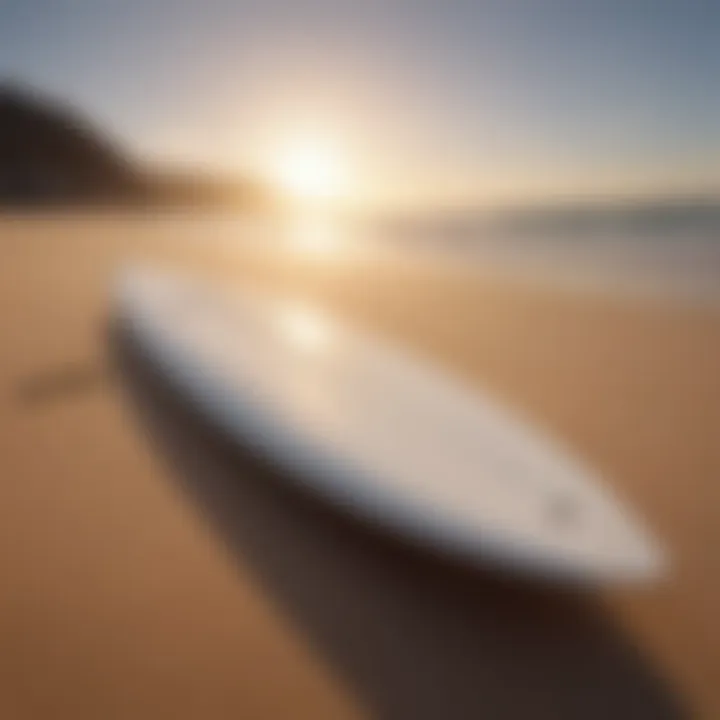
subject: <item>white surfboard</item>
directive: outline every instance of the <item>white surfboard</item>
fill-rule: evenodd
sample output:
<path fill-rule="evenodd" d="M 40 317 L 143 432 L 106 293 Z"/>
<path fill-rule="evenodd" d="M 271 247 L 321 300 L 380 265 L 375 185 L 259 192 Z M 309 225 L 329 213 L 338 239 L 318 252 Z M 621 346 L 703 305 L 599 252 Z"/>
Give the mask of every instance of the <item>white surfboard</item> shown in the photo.
<path fill-rule="evenodd" d="M 230 291 L 172 274 L 137 268 L 122 275 L 115 299 L 115 312 L 150 362 L 156 365 L 185 398 L 240 444 L 266 456 L 296 482 L 347 511 L 423 545 L 479 563 L 503 563 L 523 572 L 583 581 L 637 581 L 657 577 L 665 565 L 661 552 L 638 522 L 592 472 L 555 441 L 523 421 L 492 398 L 398 348 L 391 347 L 308 305 L 246 289 Z"/>

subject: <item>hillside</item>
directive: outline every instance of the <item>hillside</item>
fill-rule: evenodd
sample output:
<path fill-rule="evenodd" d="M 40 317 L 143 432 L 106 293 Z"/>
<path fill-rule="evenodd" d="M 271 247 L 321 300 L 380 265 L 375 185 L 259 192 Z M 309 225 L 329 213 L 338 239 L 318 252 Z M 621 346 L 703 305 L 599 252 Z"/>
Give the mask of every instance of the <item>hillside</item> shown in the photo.
<path fill-rule="evenodd" d="M 244 180 L 227 181 L 189 171 L 160 170 L 134 161 L 99 129 L 74 109 L 16 85 L 0 85 L 0 206 L 89 205 L 215 205 L 239 207 L 256 207 L 267 202 L 266 194 L 259 184 Z"/>

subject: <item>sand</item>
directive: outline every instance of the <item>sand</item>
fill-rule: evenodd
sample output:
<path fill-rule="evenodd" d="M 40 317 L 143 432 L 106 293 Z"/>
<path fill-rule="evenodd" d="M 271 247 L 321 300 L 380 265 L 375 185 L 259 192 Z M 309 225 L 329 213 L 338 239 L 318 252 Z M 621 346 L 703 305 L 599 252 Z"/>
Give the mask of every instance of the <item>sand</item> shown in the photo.
<path fill-rule="evenodd" d="M 26 389 L 66 367 L 97 367 L 105 353 L 103 328 L 109 280 L 117 266 L 131 256 L 238 281 L 251 279 L 324 304 L 336 313 L 410 345 L 498 395 L 566 440 L 600 469 L 664 542 L 673 561 L 669 578 L 653 587 L 603 591 L 600 599 L 640 651 L 700 717 L 720 715 L 720 624 L 719 497 L 720 453 L 719 311 L 668 300 L 646 300 L 557 291 L 429 262 L 318 252 L 277 253 L 189 240 L 204 225 L 190 221 L 178 237 L 176 220 L 65 218 L 10 218 L 0 222 L 0 439 L 0 718 L 356 717 L 367 713 L 362 697 L 273 598 L 256 574 L 224 546 L 185 496 L 125 405 L 122 389 L 89 376 L 86 391 L 28 400 Z"/>

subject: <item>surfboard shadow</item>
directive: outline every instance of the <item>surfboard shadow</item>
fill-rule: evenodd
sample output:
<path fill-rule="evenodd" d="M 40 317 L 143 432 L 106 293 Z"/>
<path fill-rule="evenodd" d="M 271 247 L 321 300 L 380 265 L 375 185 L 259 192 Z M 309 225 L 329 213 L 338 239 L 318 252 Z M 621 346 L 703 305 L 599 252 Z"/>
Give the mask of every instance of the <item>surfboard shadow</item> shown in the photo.
<path fill-rule="evenodd" d="M 274 602 L 287 614 L 374 716 L 382 718 L 571 718 L 675 718 L 685 716 L 675 696 L 588 593 L 558 589 L 457 565 L 419 550 L 343 516 L 290 484 L 253 454 L 238 449 L 180 401 L 145 362 L 122 329 L 114 325 L 109 334 L 118 376 L 150 441 L 170 465 L 174 477 L 216 533 L 243 565 L 251 567 Z"/>
<path fill-rule="evenodd" d="M 53 402 L 85 395 L 102 387 L 111 380 L 108 370 L 100 361 L 69 361 L 63 364 L 57 365 L 40 372 L 19 379 L 15 384 L 13 390 L 13 399 L 18 404 L 35 408 Z"/>

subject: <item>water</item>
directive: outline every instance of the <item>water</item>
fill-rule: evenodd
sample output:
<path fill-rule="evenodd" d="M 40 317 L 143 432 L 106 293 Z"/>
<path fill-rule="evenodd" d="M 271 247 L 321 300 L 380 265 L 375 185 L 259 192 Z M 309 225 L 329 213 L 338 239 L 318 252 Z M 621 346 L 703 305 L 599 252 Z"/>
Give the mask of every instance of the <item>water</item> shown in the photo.
<path fill-rule="evenodd" d="M 292 253 L 300 262 L 361 261 L 383 262 L 385 258 L 413 263 L 441 264 L 480 275 L 485 274 L 527 284 L 540 284 L 567 289 L 696 303 L 720 308 L 720 205 L 707 202 L 676 202 L 639 205 L 608 205 L 523 208 L 500 212 L 459 211 L 357 219 L 310 215 L 272 220 L 239 220 L 234 216 L 179 220 L 180 235 L 203 243 L 219 244 L 231 248 L 248 243 L 275 252 Z"/>
<path fill-rule="evenodd" d="M 577 288 L 657 296 L 670 295 L 693 301 L 720 305 L 720 205 L 709 202 L 677 202 L 640 205 L 568 206 L 550 208 L 522 208 L 497 212 L 449 212 L 388 219 L 379 225 L 382 241 L 402 248 L 407 252 L 445 258 L 472 269 L 506 274 L 527 282 L 544 282 Z"/>

